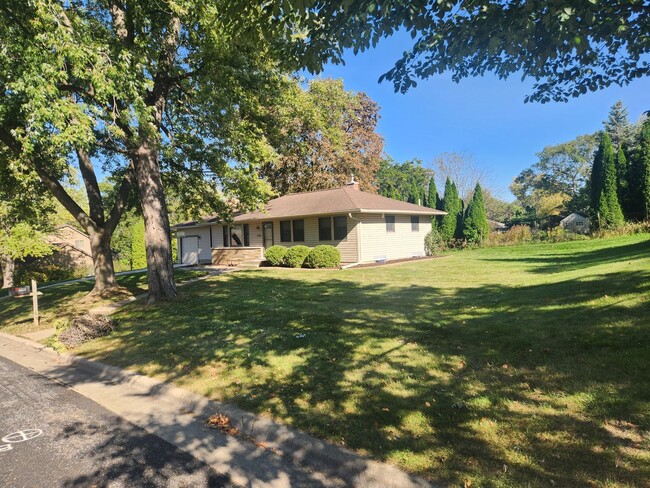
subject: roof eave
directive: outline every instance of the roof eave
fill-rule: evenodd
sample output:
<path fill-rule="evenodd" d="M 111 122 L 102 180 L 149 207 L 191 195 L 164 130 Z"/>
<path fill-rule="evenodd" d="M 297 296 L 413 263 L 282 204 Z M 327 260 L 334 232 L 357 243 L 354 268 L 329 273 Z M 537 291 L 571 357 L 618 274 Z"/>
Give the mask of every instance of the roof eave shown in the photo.
<path fill-rule="evenodd" d="M 436 209 L 424 210 L 406 210 L 384 209 L 358 209 L 352 212 L 356 213 L 369 214 L 388 214 L 411 215 L 445 215 L 448 213 Z"/>

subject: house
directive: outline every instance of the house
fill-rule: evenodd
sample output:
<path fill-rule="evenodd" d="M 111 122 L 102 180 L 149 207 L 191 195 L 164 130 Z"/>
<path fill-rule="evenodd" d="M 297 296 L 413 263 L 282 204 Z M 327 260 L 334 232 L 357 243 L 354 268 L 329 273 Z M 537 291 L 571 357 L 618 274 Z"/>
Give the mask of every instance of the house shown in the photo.
<path fill-rule="evenodd" d="M 488 220 L 488 224 L 490 231 L 495 232 L 503 232 L 507 230 L 507 225 L 504 223 L 497 221 L 489 219 Z"/>
<path fill-rule="evenodd" d="M 85 233 L 70 225 L 66 224 L 58 227 L 50 234 L 47 237 L 48 242 L 55 247 L 55 260 L 57 264 L 63 267 L 71 269 L 85 269 L 92 271 L 93 267 L 93 263 L 89 236 Z"/>
<path fill-rule="evenodd" d="M 300 244 L 311 247 L 321 244 L 329 244 L 339 249 L 343 264 L 373 262 L 424 256 L 424 237 L 431 229 L 431 218 L 445 212 L 361 191 L 358 183 L 353 180 L 341 188 L 286 195 L 272 200 L 261 210 L 237 215 L 230 226 L 215 217 L 175 225 L 180 262 L 186 264 L 208 263 L 233 265 L 242 262 L 262 259 L 265 249 L 273 245 L 291 246 Z"/>
<path fill-rule="evenodd" d="M 572 213 L 561 220 L 559 225 L 563 228 L 569 231 L 576 233 L 587 234 L 590 229 L 590 222 L 588 218 L 580 214 L 576 213 Z"/>

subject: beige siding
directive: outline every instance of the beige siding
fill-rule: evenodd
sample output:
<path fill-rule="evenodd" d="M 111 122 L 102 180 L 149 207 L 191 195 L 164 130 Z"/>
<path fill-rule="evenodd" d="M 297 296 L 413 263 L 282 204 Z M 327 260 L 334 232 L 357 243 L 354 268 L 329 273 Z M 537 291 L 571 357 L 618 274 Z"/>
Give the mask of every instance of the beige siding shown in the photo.
<path fill-rule="evenodd" d="M 305 245 L 310 247 L 314 247 L 318 245 L 333 245 L 340 251 L 342 263 L 352 263 L 357 262 L 357 222 L 347 217 L 348 234 L 346 240 L 319 241 L 318 228 L 318 217 L 304 217 L 305 242 L 280 242 L 280 220 L 273 220 L 274 238 L 274 244 L 289 247 L 296 245 Z M 257 245 L 252 242 L 251 245 Z M 250 224 L 254 226 L 257 224 Z"/>
<path fill-rule="evenodd" d="M 361 262 L 370 262 L 382 259 L 400 259 L 424 255 L 424 237 L 431 229 L 431 221 L 429 216 L 419 216 L 419 231 L 411 231 L 411 215 L 395 215 L 395 232 L 387 232 L 384 214 L 363 214 L 358 216 L 362 220 L 360 232 L 362 252 Z"/>

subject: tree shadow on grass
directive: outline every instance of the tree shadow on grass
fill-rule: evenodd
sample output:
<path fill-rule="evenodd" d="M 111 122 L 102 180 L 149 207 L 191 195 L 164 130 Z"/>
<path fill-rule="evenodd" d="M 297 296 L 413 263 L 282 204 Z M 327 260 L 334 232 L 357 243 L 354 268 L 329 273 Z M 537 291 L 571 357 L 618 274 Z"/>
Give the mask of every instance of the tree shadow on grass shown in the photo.
<path fill-rule="evenodd" d="M 471 478 L 484 486 L 508 485 L 583 486 L 602 480 L 639 485 L 650 479 L 648 456 L 650 442 L 642 433 L 650 428 L 650 387 L 646 381 L 650 371 L 650 325 L 646 319 L 650 311 L 650 274 L 638 270 L 529 286 L 492 285 L 467 289 L 440 289 L 430 286 L 391 286 L 330 279 L 314 282 L 268 273 L 240 273 L 190 286 L 181 299 L 158 307 L 130 308 L 121 315 L 123 326 L 109 341 L 107 349 L 97 348 L 89 355 L 123 366 L 144 370 L 253 411 L 269 414 L 323 438 L 401 465 L 430 478 L 455 483 Z M 607 427 L 611 423 L 626 426 L 642 439 L 629 445 Z"/>
<path fill-rule="evenodd" d="M 516 262 L 533 265 L 532 273 L 550 274 L 585 269 L 594 266 L 633 260 L 650 256 L 650 238 L 643 241 L 621 246 L 617 246 L 581 252 L 546 254 L 520 258 L 484 258 L 485 261 Z"/>

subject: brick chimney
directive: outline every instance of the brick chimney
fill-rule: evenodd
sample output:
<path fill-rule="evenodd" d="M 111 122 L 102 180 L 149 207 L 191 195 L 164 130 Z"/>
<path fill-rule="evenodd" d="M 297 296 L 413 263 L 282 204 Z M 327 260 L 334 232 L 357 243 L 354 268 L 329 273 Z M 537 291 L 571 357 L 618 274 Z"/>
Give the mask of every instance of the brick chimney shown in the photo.
<path fill-rule="evenodd" d="M 355 178 L 353 174 L 351 176 L 351 180 L 346 185 L 347 187 L 356 190 L 360 190 L 359 184 L 358 181 L 355 181 Z"/>

